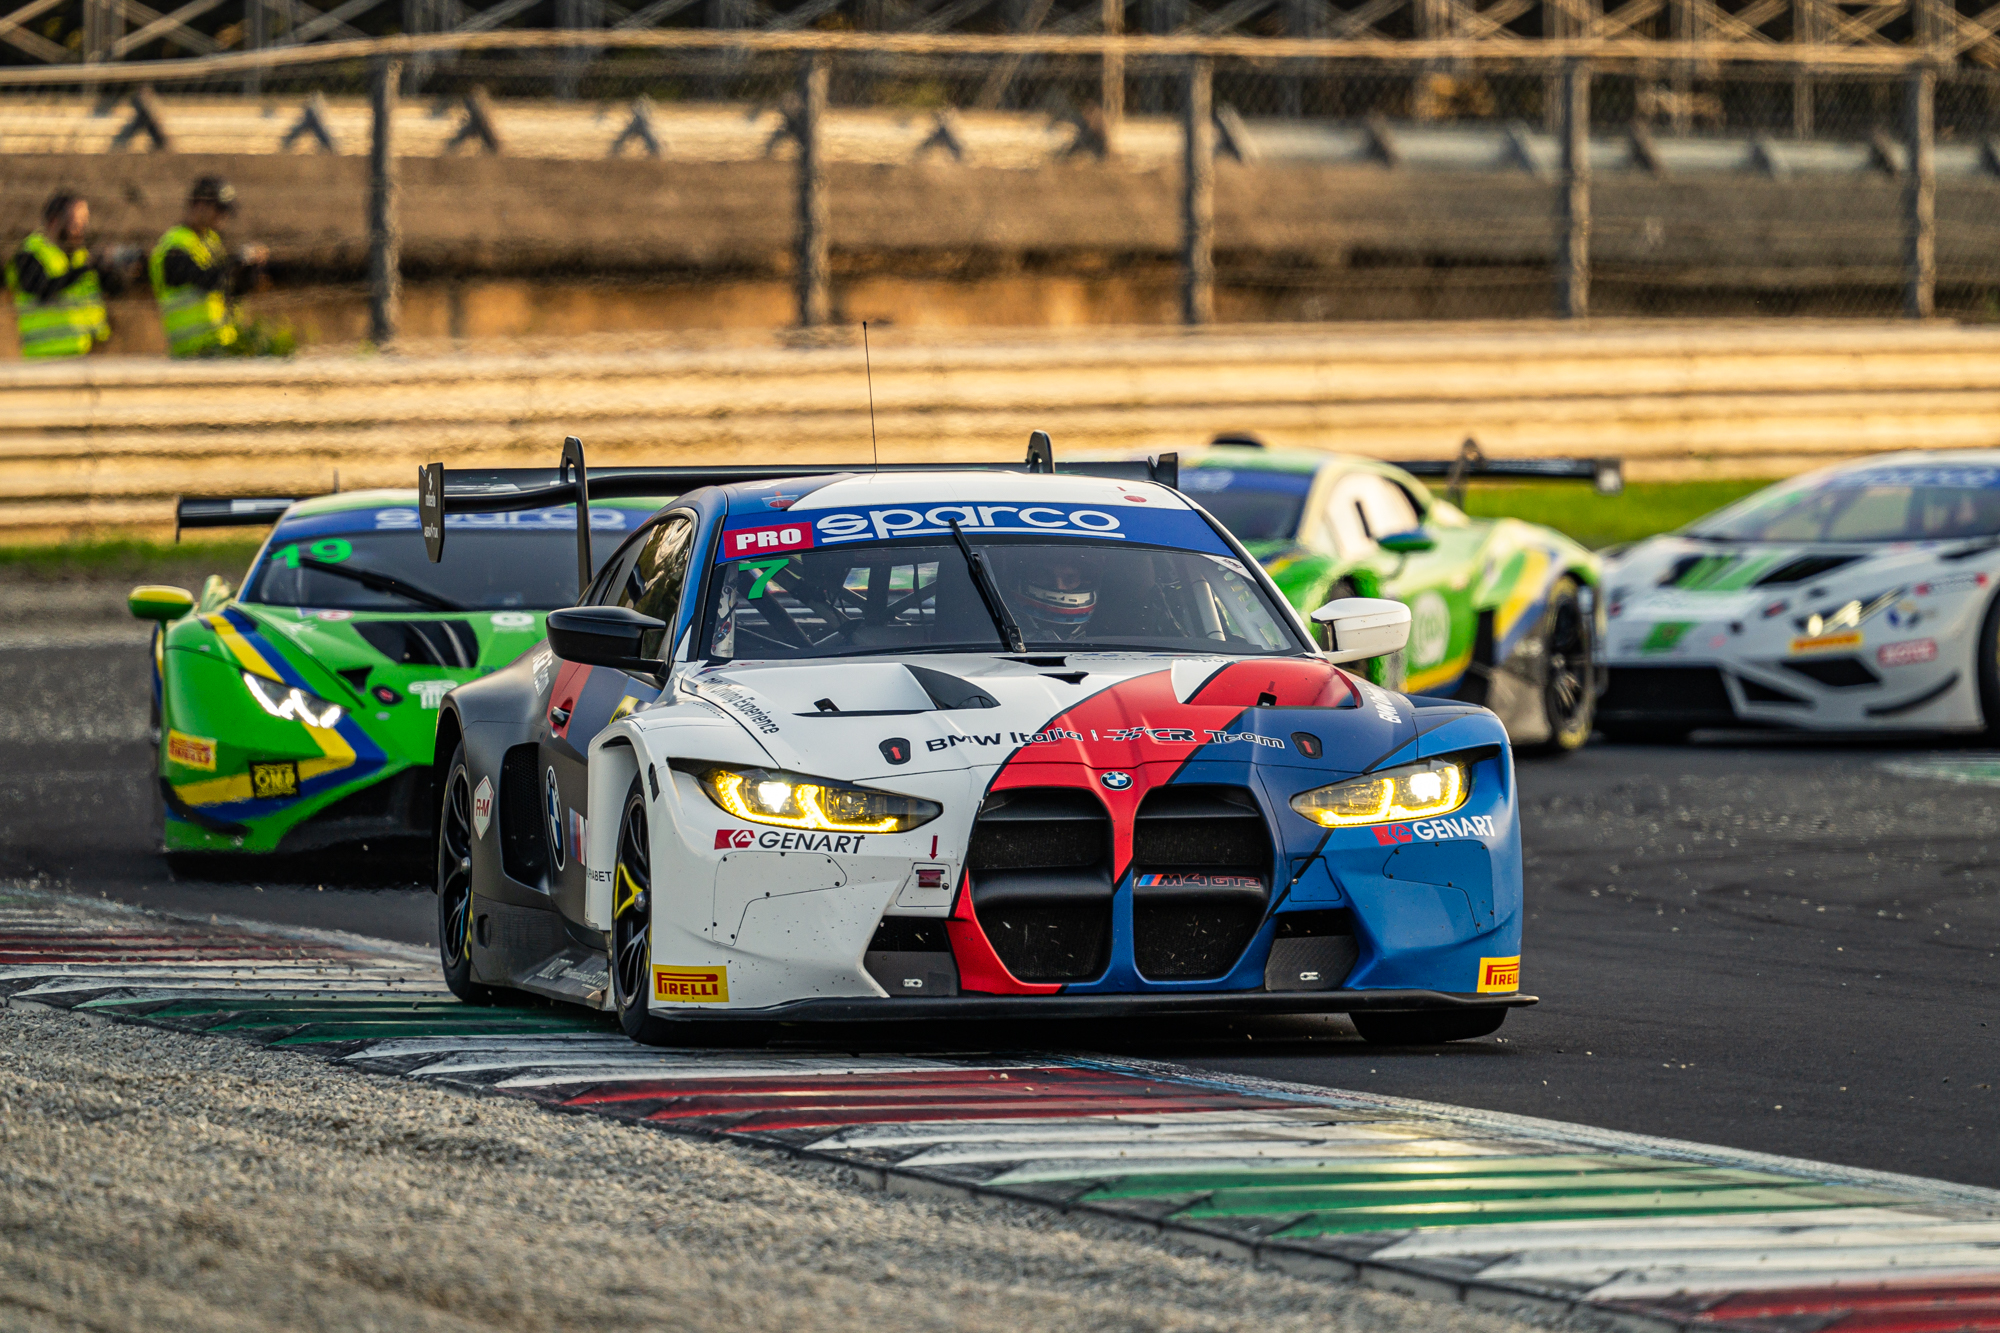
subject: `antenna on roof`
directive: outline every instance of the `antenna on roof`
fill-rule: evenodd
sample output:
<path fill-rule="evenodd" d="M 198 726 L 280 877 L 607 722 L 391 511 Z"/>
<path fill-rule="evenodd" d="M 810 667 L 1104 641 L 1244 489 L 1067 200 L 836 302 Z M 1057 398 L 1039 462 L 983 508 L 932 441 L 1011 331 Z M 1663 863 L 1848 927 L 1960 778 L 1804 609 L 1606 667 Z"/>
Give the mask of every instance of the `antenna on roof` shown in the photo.
<path fill-rule="evenodd" d="M 867 321 L 862 321 L 861 326 L 864 342 L 864 366 L 867 379 L 871 434 L 871 446 L 875 467 L 879 472 L 879 442 L 877 437 L 875 409 L 872 391 L 872 360 L 869 349 L 868 326 Z"/>

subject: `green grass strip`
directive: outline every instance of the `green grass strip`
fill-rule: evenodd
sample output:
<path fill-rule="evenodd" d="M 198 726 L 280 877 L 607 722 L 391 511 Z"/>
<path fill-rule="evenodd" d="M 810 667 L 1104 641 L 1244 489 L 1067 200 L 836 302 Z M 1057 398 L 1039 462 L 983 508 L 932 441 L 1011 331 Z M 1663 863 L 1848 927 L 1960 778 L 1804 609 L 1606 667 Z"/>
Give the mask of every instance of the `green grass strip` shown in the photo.
<path fill-rule="evenodd" d="M 1773 483 L 1768 479 L 1628 484 L 1618 496 L 1600 496 L 1588 485 L 1573 483 L 1477 483 L 1468 488 L 1464 510 L 1475 517 L 1513 517 L 1556 528 L 1592 548 L 1641 539 L 1675 529 Z"/>

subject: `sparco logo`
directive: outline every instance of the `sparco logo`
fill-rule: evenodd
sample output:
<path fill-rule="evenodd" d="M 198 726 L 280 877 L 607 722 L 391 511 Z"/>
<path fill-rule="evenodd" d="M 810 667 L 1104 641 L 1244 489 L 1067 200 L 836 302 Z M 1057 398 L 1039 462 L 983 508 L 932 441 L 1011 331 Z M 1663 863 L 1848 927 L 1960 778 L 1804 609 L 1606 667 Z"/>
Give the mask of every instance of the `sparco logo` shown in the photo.
<path fill-rule="evenodd" d="M 883 540 L 902 535 L 948 534 L 953 521 L 968 532 L 1044 533 L 1058 530 L 1073 535 L 1122 538 L 1120 519 L 1104 511 L 1063 505 L 966 505 L 948 504 L 924 508 L 890 508 L 832 513 L 816 519 L 813 526 L 820 543 L 833 543 L 869 539 Z"/>

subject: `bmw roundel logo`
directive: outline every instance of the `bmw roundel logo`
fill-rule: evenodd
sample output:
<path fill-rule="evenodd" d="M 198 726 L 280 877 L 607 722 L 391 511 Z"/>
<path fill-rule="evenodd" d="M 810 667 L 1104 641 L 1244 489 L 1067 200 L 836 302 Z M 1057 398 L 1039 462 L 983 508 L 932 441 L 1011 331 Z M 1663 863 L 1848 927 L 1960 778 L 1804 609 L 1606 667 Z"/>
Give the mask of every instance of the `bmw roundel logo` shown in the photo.
<path fill-rule="evenodd" d="M 560 793 L 556 775 L 552 766 L 546 770 L 544 799 L 546 828 L 552 852 L 555 869 L 560 872 L 565 866 L 565 855 Z"/>
<path fill-rule="evenodd" d="M 1113 771 L 1102 774 L 1101 781 L 1106 788 L 1116 791 L 1121 791 L 1130 787 L 1133 781 L 1132 776 L 1128 773 L 1120 771 Z"/>

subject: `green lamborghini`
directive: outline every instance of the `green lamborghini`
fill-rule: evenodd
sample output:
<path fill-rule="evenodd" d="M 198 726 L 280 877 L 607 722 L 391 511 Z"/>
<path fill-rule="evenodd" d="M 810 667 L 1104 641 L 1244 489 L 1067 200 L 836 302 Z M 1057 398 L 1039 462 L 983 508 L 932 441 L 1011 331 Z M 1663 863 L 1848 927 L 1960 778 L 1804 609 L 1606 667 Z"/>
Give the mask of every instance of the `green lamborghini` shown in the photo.
<path fill-rule="evenodd" d="M 165 851 L 175 853 L 307 851 L 341 843 L 431 836 L 430 766 L 440 703 L 451 688 L 505 666 L 544 640 L 543 614 L 577 599 L 574 508 L 451 516 L 451 552 L 441 564 L 428 561 L 413 490 L 376 490 L 303 500 L 182 500 L 183 527 L 276 523 L 238 590 L 213 577 L 198 597 L 183 589 L 148 585 L 134 590 L 127 603 L 133 616 L 157 622 L 152 645 L 158 781 Z M 633 500 L 591 506 L 591 528 L 600 561 L 661 501 Z"/>
<path fill-rule="evenodd" d="M 1378 683 L 1409 693 L 1450 697 L 1483 705 L 1499 714 L 1517 746 L 1565 751 L 1582 746 L 1590 735 L 1601 678 L 1602 613 L 1596 598 L 1601 563 L 1590 550 L 1553 529 L 1512 519 L 1475 519 L 1433 494 L 1402 466 L 1321 451 L 1265 449 L 1248 437 L 1223 437 L 1209 448 L 1180 456 L 1180 488 L 1239 538 L 1302 614 L 1343 596 L 1389 597 L 1410 605 L 1413 623 L 1405 652 L 1371 666 Z M 1488 464 L 1473 453 L 1472 475 L 1589 478 L 1609 464 L 1563 460 L 1523 460 L 1515 464 Z"/>

